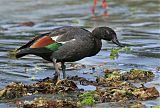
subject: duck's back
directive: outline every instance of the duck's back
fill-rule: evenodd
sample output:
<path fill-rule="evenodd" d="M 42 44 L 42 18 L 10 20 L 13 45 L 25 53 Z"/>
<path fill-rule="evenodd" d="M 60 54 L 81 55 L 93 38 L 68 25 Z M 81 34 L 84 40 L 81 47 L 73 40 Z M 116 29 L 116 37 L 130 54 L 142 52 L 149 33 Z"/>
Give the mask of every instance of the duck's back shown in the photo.
<path fill-rule="evenodd" d="M 16 55 L 17 58 L 24 56 L 28 54 L 33 54 L 41 57 L 49 61 L 52 61 L 53 57 L 55 59 L 57 59 L 57 61 L 70 62 L 76 61 L 84 58 L 85 57 L 89 57 L 94 55 L 98 53 L 101 48 L 101 40 L 95 38 L 92 34 L 92 33 L 85 29 L 78 27 L 66 26 L 64 27 L 56 28 L 49 32 L 41 35 L 37 36 L 27 43 L 18 49 L 19 50 L 17 54 Z M 48 40 L 50 41 L 45 41 Z"/>
<path fill-rule="evenodd" d="M 97 44 L 94 37 L 93 38 L 92 33 L 87 30 L 82 28 L 74 27 L 73 29 L 68 32 L 57 39 L 58 42 L 64 41 L 68 41 L 60 47 L 59 50 L 56 51 L 52 53 L 52 58 L 54 58 L 58 60 L 58 61 L 71 62 L 79 60 L 85 58 L 83 57 L 88 57 L 94 55 L 100 50 L 98 48 L 98 51 L 95 51 L 97 46 Z M 72 38 L 72 39 L 69 38 L 73 37 Z"/>

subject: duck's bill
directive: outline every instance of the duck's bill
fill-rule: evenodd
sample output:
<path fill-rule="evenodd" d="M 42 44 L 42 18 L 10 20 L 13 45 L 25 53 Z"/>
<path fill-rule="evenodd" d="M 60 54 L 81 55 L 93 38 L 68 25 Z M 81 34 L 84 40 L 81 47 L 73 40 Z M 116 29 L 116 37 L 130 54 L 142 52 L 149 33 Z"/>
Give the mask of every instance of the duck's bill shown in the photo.
<path fill-rule="evenodd" d="M 112 42 L 120 47 L 124 47 L 124 45 L 119 42 L 117 38 L 116 38 L 112 40 Z"/>

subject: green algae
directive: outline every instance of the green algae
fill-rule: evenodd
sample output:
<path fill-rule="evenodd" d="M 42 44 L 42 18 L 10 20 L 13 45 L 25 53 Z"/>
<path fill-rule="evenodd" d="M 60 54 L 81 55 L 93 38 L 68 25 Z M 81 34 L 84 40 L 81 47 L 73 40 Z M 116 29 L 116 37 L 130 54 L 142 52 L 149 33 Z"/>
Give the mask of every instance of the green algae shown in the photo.
<path fill-rule="evenodd" d="M 111 60 L 113 60 L 118 59 L 119 55 L 119 52 L 122 51 L 123 51 L 128 54 L 129 53 L 131 52 L 131 48 L 130 48 L 126 46 L 125 47 L 119 48 L 112 48 L 110 54 L 110 56 L 109 56 Z"/>

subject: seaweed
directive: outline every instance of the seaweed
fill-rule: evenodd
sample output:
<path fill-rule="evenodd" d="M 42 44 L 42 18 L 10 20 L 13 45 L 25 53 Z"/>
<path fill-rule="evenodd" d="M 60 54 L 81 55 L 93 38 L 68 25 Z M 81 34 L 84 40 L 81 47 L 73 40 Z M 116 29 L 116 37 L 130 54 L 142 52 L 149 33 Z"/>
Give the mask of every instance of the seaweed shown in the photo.
<path fill-rule="evenodd" d="M 129 53 L 131 52 L 131 48 L 130 48 L 126 46 L 125 47 L 119 48 L 112 48 L 110 54 L 110 59 L 113 60 L 118 59 L 119 55 L 119 52 L 122 51 L 123 51 L 128 54 Z"/>
<path fill-rule="evenodd" d="M 130 71 L 123 73 L 119 70 L 115 69 L 111 70 L 106 69 L 105 71 L 104 69 L 104 76 L 100 76 L 95 79 L 97 80 L 89 80 L 85 78 L 76 76 L 68 77 L 67 79 L 61 80 L 57 80 L 57 78 L 46 78 L 42 80 L 37 82 L 37 83 L 25 85 L 26 84 L 12 82 L 4 88 L 0 90 L 0 98 L 1 100 L 6 99 L 14 99 L 25 96 L 37 94 L 49 94 L 54 95 L 61 94 L 64 96 L 54 99 L 46 99 L 42 97 L 36 98 L 34 100 L 28 101 L 24 101 L 18 100 L 15 102 L 18 107 L 31 108 L 49 108 L 47 107 L 59 108 L 63 107 L 68 108 L 79 108 L 85 106 L 94 106 L 99 103 L 112 102 L 120 103 L 129 102 L 124 104 L 128 105 L 130 107 L 145 107 L 140 101 L 155 99 L 160 96 L 159 95 L 159 91 L 154 87 L 145 87 L 142 83 L 142 87 L 137 87 L 133 85 L 133 82 L 137 82 L 138 81 L 139 83 L 144 82 L 150 81 L 156 76 L 152 73 L 154 72 L 144 70 L 136 69 L 131 69 Z M 96 90 L 92 91 L 85 91 L 82 89 L 78 89 L 77 84 L 74 82 L 76 82 L 82 85 L 91 85 L 96 86 Z M 65 94 L 71 94 L 72 96 L 69 96 Z M 73 98 L 72 92 L 75 96 Z M 130 102 L 128 101 L 137 101 L 135 102 Z M 65 97 L 67 96 L 71 98 L 69 98 Z"/>
<path fill-rule="evenodd" d="M 82 106 L 83 105 L 87 105 L 92 106 L 94 103 L 95 105 L 96 100 L 95 102 L 94 95 L 94 93 L 92 92 L 85 92 L 81 94 L 80 93 L 79 97 L 82 98 L 80 102 Z"/>
<path fill-rule="evenodd" d="M 67 100 L 51 100 L 45 99 L 41 97 L 37 98 L 33 99 L 35 100 L 30 101 L 26 101 L 22 102 L 22 104 L 17 106 L 20 106 L 18 107 L 29 108 L 65 108 L 63 107 L 68 108 L 80 108 L 80 104 L 77 102 L 75 102 Z"/>
<path fill-rule="evenodd" d="M 76 84 L 72 81 L 68 80 L 59 80 L 59 81 L 55 83 L 50 79 L 45 79 L 45 80 L 37 82 L 38 83 L 33 84 L 25 85 L 21 83 L 15 83 L 13 82 L 8 85 L 3 89 L 0 90 L 0 99 L 11 99 L 20 97 L 25 96 L 41 93 L 44 94 L 52 94 L 56 93 L 65 92 L 75 91 L 77 88 Z"/>
<path fill-rule="evenodd" d="M 123 74 L 122 73 L 122 78 L 125 80 L 132 80 L 134 82 L 145 82 L 153 80 L 153 79 L 155 75 L 154 76 L 153 72 L 149 71 L 147 71 L 139 69 L 131 69 L 130 71 Z"/>
<path fill-rule="evenodd" d="M 11 99 L 20 97 L 28 95 L 28 92 L 26 86 L 21 83 L 17 83 L 13 82 L 11 83 L 5 87 L 5 88 L 0 90 L 0 99 Z"/>

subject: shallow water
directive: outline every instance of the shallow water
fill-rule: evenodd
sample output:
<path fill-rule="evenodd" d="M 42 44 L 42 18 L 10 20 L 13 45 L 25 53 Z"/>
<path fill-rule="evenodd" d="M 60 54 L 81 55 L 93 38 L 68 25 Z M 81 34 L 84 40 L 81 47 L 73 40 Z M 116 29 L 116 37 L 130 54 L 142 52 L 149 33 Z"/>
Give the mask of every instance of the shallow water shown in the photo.
<path fill-rule="evenodd" d="M 31 83 L 35 82 L 35 79 L 41 79 L 53 75 L 53 71 L 52 66 L 44 61 L 40 58 L 35 56 L 27 56 L 22 59 L 17 60 L 13 58 L 8 58 L 8 51 L 17 48 L 25 43 L 34 36 L 34 34 L 45 32 L 54 28 L 66 25 L 78 26 L 82 26 L 90 30 L 91 30 L 98 26 L 108 26 L 113 28 L 116 32 L 120 41 L 132 49 L 132 53 L 128 54 L 121 52 L 118 59 L 114 60 L 109 60 L 110 49 L 117 46 L 109 42 L 103 41 L 103 45 L 102 49 L 96 56 L 84 59 L 77 62 L 82 64 L 95 66 L 98 73 L 90 74 L 82 74 L 85 72 L 91 73 L 90 66 L 85 69 L 75 70 L 68 70 L 67 73 L 69 75 L 76 75 L 83 76 L 89 79 L 94 79 L 94 76 L 101 75 L 104 68 L 118 68 L 124 70 L 128 70 L 132 68 L 137 68 L 150 70 L 154 71 L 157 76 L 154 81 L 148 83 L 145 85 L 151 86 L 155 86 L 160 91 L 159 83 L 160 79 L 158 70 L 156 68 L 160 66 L 160 12 L 159 4 L 158 0 L 140 0 L 142 1 L 134 0 L 120 0 L 108 1 L 109 8 L 108 9 L 108 16 L 104 16 L 102 15 L 104 11 L 101 7 L 101 2 L 98 2 L 96 9 L 96 15 L 92 15 L 90 8 L 92 4 L 92 0 L 60 0 L 62 1 L 56 0 L 22 0 L 0 0 L 0 88 L 2 88 L 11 82 L 15 82 Z M 35 25 L 31 27 L 23 26 L 19 26 L 19 23 L 25 22 L 27 21 L 31 21 L 35 23 Z M 150 102 L 146 101 L 146 105 L 150 106 L 155 105 L 160 105 L 156 100 Z M 84 87 L 85 89 L 90 90 L 90 86 L 89 88 Z M 0 104 L 0 107 L 4 105 L 5 104 Z"/>

